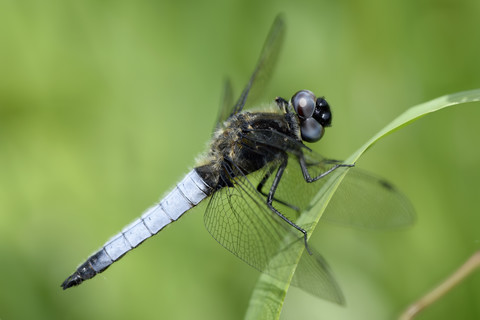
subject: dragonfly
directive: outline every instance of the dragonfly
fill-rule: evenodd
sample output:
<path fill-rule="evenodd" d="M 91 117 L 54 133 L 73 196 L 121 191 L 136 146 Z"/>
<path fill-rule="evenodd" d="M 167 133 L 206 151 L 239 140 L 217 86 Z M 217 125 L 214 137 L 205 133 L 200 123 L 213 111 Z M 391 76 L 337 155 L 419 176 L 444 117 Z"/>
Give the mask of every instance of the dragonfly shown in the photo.
<path fill-rule="evenodd" d="M 278 97 L 262 110 L 254 110 L 255 100 L 261 93 L 273 70 L 285 37 L 286 28 L 283 16 L 279 14 L 274 21 L 252 75 L 235 104 L 232 100 L 233 92 L 230 81 L 226 81 L 222 103 L 218 116 L 217 123 L 207 151 L 192 170 L 157 204 L 147 210 L 137 219 L 112 238 L 82 264 L 60 285 L 65 289 L 78 285 L 104 271 L 128 252 L 178 219 L 205 199 L 209 200 L 204 216 L 205 227 L 217 242 L 249 265 L 279 280 L 289 281 L 292 266 L 298 266 L 292 280 L 293 284 L 318 297 L 340 304 L 344 303 L 344 297 L 326 261 L 308 242 L 312 227 L 310 223 L 302 223 L 300 217 L 313 208 L 328 177 L 335 172 L 348 171 L 331 202 L 333 210 L 327 210 L 322 217 L 341 223 L 377 228 L 401 226 L 411 224 L 415 212 L 407 198 L 390 183 L 369 173 L 352 169 L 353 165 L 324 157 L 314 152 L 308 145 L 318 142 L 332 122 L 331 107 L 324 97 L 318 97 L 310 90 L 299 90 L 288 100 Z"/>

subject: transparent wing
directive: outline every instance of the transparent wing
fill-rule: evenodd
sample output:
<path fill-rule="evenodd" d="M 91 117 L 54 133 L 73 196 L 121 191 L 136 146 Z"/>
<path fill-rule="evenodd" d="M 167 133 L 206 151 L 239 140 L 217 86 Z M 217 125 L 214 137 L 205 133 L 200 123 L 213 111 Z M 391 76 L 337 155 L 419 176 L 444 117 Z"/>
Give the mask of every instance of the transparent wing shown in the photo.
<path fill-rule="evenodd" d="M 234 114 L 241 112 L 247 104 L 248 99 L 248 105 L 252 105 L 259 96 L 268 82 L 277 60 L 284 40 L 286 27 L 284 19 L 282 15 L 278 15 L 275 19 L 265 42 L 257 64 L 247 84 L 241 94 L 239 98 L 235 104 L 227 104 L 223 103 L 219 113 L 219 123 L 223 122 L 229 117 Z"/>
<path fill-rule="evenodd" d="M 292 281 L 293 285 L 313 295 L 327 300 L 335 302 L 341 305 L 345 304 L 345 300 L 340 288 L 335 281 L 332 275 L 330 268 L 324 258 L 319 254 L 310 245 L 310 249 L 313 254 L 309 256 L 308 251 L 304 250 L 300 261 L 295 271 Z"/>
<path fill-rule="evenodd" d="M 229 117 L 232 111 L 233 105 L 233 91 L 231 82 L 229 78 L 227 78 L 224 83 L 224 87 L 222 99 L 221 104 L 217 118 L 216 127 L 217 128 Z"/>
<path fill-rule="evenodd" d="M 349 170 L 330 201 L 322 217 L 328 221 L 358 227 L 372 229 L 387 229 L 403 227 L 413 224 L 415 217 L 415 211 L 409 200 L 391 183 L 370 173 L 354 167 L 355 168 L 341 168 L 336 170 Z M 280 202 L 293 204 L 299 211 L 293 212 L 290 207 L 281 208 L 293 217 L 302 212 L 308 211 L 316 204 L 311 201 L 322 197 L 316 197 L 326 181 L 328 176 L 312 183 L 307 183 L 302 176 L 298 156 L 304 156 L 311 178 L 317 176 L 325 172 L 337 164 L 344 163 L 341 161 L 325 158 L 307 148 L 300 142 L 279 132 L 266 130 L 257 130 L 248 133 L 249 140 L 268 145 L 289 154 L 289 163 L 275 194 L 275 199 Z M 273 181 L 271 177 L 262 190 L 268 191 Z"/>
<path fill-rule="evenodd" d="M 291 267 L 297 264 L 298 260 L 304 249 L 303 237 L 301 233 L 286 223 L 267 207 L 265 197 L 257 191 L 257 185 L 268 172 L 279 164 L 273 161 L 268 167 L 246 176 L 240 175 L 232 179 L 233 186 L 221 189 L 213 194 L 205 213 L 205 224 L 207 229 L 220 244 L 251 266 L 280 280 L 289 281 Z M 314 252 L 314 255 L 302 254 L 299 269 L 303 274 L 294 277 L 294 284 L 319 297 L 339 303 L 343 303 L 343 297 L 326 263 L 318 254 Z M 315 284 L 310 283 L 312 279 L 317 280 Z"/>
<path fill-rule="evenodd" d="M 353 167 L 347 174 L 328 205 L 322 217 L 328 221 L 337 223 L 347 225 L 370 229 L 387 229 L 404 227 L 413 224 L 416 215 L 413 207 L 409 200 L 393 185 L 387 181 L 372 174 Z"/>

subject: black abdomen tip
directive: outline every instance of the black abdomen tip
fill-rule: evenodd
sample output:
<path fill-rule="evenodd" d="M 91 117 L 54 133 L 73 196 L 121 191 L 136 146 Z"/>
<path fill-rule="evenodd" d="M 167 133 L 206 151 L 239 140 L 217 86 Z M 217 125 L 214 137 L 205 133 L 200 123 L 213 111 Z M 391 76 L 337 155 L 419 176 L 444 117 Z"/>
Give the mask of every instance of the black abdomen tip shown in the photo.
<path fill-rule="evenodd" d="M 95 271 L 89 261 L 90 259 L 83 264 L 70 276 L 63 282 L 61 286 L 64 290 L 74 286 L 76 286 L 80 284 L 84 281 L 89 279 L 93 277 L 97 274 L 97 271 Z"/>
<path fill-rule="evenodd" d="M 70 276 L 62 283 L 61 287 L 65 290 L 71 287 L 76 286 L 82 283 L 84 281 L 78 272 L 76 272 Z"/>

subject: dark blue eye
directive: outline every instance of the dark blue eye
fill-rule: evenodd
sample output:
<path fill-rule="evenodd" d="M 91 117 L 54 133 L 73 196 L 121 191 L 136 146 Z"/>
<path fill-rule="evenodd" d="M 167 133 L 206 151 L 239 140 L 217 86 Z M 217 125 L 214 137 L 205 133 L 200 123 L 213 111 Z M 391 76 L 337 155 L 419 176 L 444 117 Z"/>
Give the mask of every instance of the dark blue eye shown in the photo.
<path fill-rule="evenodd" d="M 307 142 L 315 142 L 319 140 L 323 136 L 324 132 L 324 127 L 320 124 L 313 118 L 308 118 L 301 122 L 301 128 L 300 128 L 302 139 L 303 140 Z"/>
<path fill-rule="evenodd" d="M 298 116 L 303 119 L 308 118 L 312 116 L 315 110 L 315 95 L 311 91 L 305 90 L 301 90 L 292 97 L 291 102 Z"/>

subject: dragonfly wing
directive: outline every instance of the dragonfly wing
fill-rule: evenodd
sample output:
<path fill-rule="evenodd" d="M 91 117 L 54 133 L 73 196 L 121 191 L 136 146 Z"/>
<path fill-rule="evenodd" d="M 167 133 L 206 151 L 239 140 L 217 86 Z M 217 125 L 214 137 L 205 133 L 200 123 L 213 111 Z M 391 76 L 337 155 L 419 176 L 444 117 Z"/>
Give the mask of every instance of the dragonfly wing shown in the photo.
<path fill-rule="evenodd" d="M 236 114 L 242 111 L 245 107 L 252 106 L 255 101 L 263 91 L 272 73 L 278 59 L 279 54 L 281 50 L 286 30 L 285 21 L 283 15 L 278 15 L 275 19 L 265 42 L 256 66 L 248 82 L 230 113 L 230 115 Z M 247 105 L 247 98 L 248 100 L 248 106 Z"/>
<path fill-rule="evenodd" d="M 326 209 L 322 218 L 332 222 L 347 225 L 370 229 L 386 229 L 399 228 L 411 225 L 415 220 L 415 211 L 408 198 L 393 185 L 387 181 L 372 174 L 355 168 L 349 171 L 334 194 Z"/>
<path fill-rule="evenodd" d="M 325 259 L 313 249 L 312 255 L 309 255 L 305 249 L 292 279 L 292 284 L 297 287 L 300 288 L 313 295 L 329 301 L 335 302 L 341 305 L 345 304 L 345 299 Z"/>
<path fill-rule="evenodd" d="M 330 201 L 322 217 L 326 220 L 340 224 L 370 229 L 388 229 L 404 227 L 413 224 L 416 215 L 413 207 L 408 198 L 391 183 L 383 179 L 361 169 L 344 167 L 337 169 L 337 173 L 341 171 L 348 171 Z M 289 154 L 289 166 L 282 177 L 282 181 L 275 194 L 276 198 L 296 205 L 300 212 L 308 211 L 316 204 L 314 199 L 320 199 L 319 194 L 330 175 L 312 183 L 306 183 L 300 168 L 298 157 L 303 157 L 311 178 L 324 173 L 336 165 L 344 163 L 342 161 L 325 158 L 309 149 L 299 141 L 293 138 L 272 130 L 253 130 L 247 134 L 249 140 L 254 141 L 253 144 L 262 144 L 267 145 Z M 271 186 L 266 183 L 265 191 Z"/>
<path fill-rule="evenodd" d="M 300 261 L 301 272 L 308 271 L 310 276 L 296 276 L 295 284 L 319 297 L 339 303 L 343 302 L 342 295 L 332 276 L 328 267 L 322 258 L 316 253 L 311 256 L 307 254 L 301 257 L 304 247 L 303 234 L 288 224 L 266 206 L 266 197 L 256 190 L 258 183 L 266 173 L 279 166 L 277 162 L 271 162 L 268 167 L 248 175 L 249 176 L 239 175 L 231 180 L 232 186 L 222 188 L 214 193 L 208 205 L 204 218 L 206 228 L 210 233 L 221 245 L 251 266 L 279 280 L 288 282 L 291 277 L 291 271 Z M 314 284 L 306 284 L 308 279 L 320 280 Z M 313 285 L 318 290 L 310 290 Z"/>
<path fill-rule="evenodd" d="M 225 120 L 227 120 L 230 115 L 231 115 L 233 106 L 233 90 L 232 86 L 231 81 L 228 77 L 224 83 L 223 97 L 222 98 L 221 105 L 219 111 L 219 113 L 217 117 L 216 128 L 219 128 Z"/>

